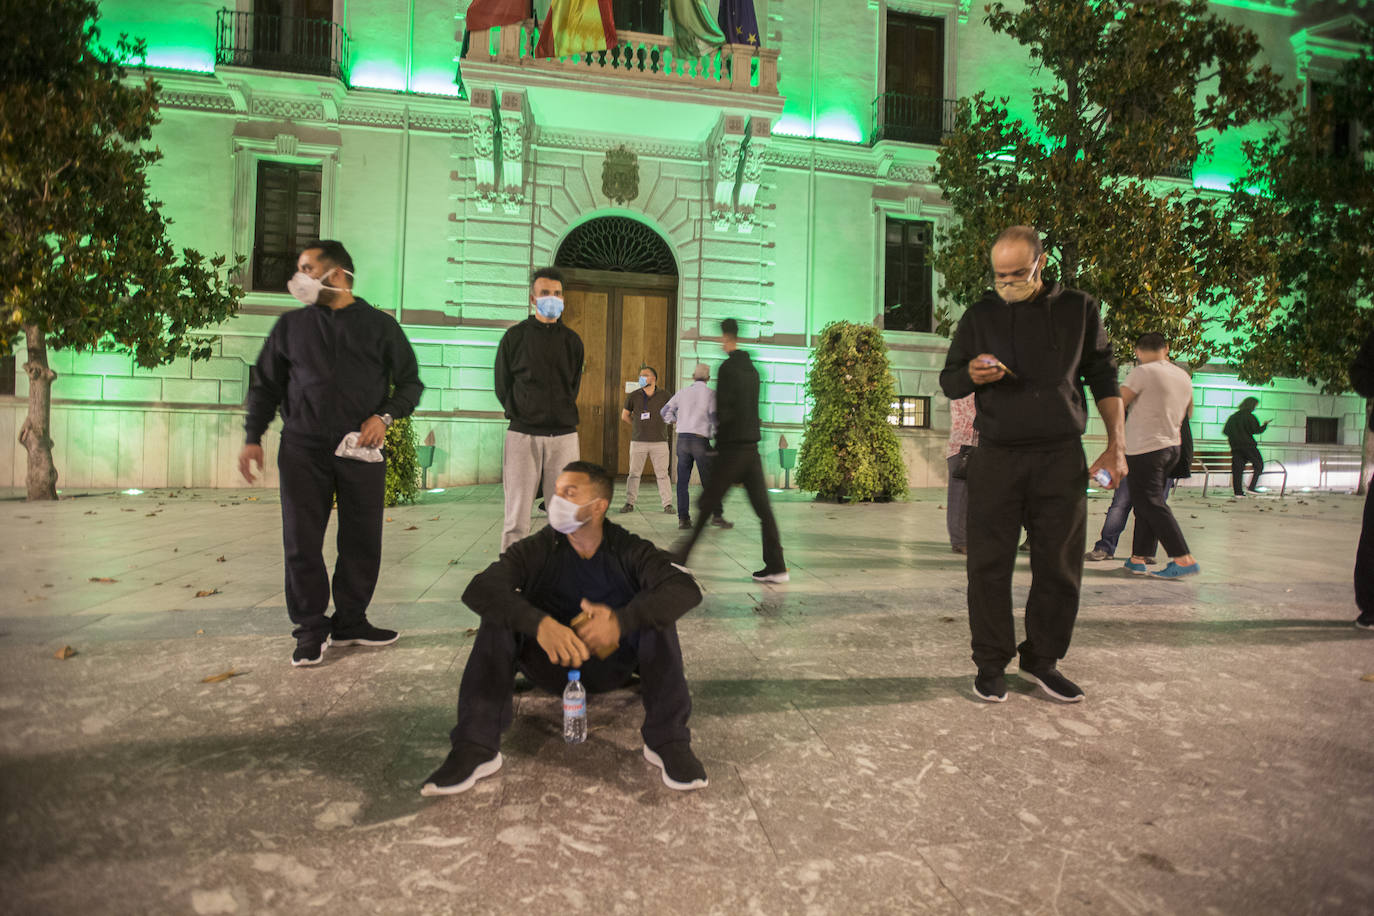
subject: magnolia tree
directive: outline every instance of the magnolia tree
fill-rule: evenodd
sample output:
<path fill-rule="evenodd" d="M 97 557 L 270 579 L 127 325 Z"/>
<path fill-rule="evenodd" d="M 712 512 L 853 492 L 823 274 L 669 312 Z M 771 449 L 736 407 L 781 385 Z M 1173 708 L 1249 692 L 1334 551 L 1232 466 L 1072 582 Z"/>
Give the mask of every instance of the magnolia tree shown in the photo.
<path fill-rule="evenodd" d="M 933 266 L 943 275 L 945 297 L 963 306 L 974 301 L 989 284 L 988 248 L 999 231 L 1012 224 L 1030 224 L 1042 231 L 1050 261 L 1047 277 L 1093 292 L 1108 306 L 1107 327 L 1122 356 L 1143 331 L 1163 331 L 1176 354 L 1202 361 L 1249 328 L 1265 326 L 1277 300 L 1273 249 L 1229 218 L 1225 198 L 1159 179 L 1211 155 L 1215 134 L 1277 116 L 1290 100 L 1270 68 L 1255 62 L 1262 48 L 1253 33 L 1209 13 L 1206 0 L 1100 0 L 1042 0 L 1014 10 L 999 2 L 988 6 L 986 20 L 992 31 L 1020 44 L 1031 59 L 1034 79 L 1025 88 L 1033 121 L 1011 117 L 1011 97 L 992 98 L 983 92 L 961 101 L 956 128 L 939 150 L 935 178 L 957 217 L 941 237 Z M 942 313 L 942 327 L 947 330 L 952 316 Z"/>
<path fill-rule="evenodd" d="M 139 366 L 154 367 L 180 357 L 207 358 L 214 339 L 194 332 L 234 315 L 242 291 L 228 282 L 224 259 L 173 247 L 159 202 L 149 195 L 147 170 L 161 155 L 148 144 L 158 119 L 155 81 L 126 82 L 126 65 L 142 57 L 143 45 L 121 36 L 112 49 L 101 44 L 97 3 L 86 0 L 58 0 L 37 13 L 19 3 L 0 4 L 0 33 L 10 37 L 0 68 L 0 343 L 13 349 L 21 338 L 26 345 L 29 406 L 19 437 L 27 452 L 27 490 L 29 500 L 56 499 L 56 473 L 50 431 L 51 388 L 55 374 L 47 362 L 48 348 L 86 350 L 111 348 L 131 352 Z"/>

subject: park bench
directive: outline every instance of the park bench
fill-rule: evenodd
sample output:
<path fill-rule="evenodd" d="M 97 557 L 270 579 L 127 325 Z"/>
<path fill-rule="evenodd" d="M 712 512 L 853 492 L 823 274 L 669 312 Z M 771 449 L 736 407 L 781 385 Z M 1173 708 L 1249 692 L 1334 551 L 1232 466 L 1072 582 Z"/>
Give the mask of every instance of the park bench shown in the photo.
<path fill-rule="evenodd" d="M 1358 455 L 1321 455 L 1319 459 L 1319 488 L 1325 488 L 1327 475 L 1333 473 L 1353 473 L 1358 476 L 1362 470 L 1362 458 Z"/>
<path fill-rule="evenodd" d="M 1232 458 L 1230 448 L 1195 448 L 1193 459 L 1190 469 L 1194 475 L 1201 474 L 1203 478 L 1203 496 L 1206 496 L 1211 476 L 1223 476 L 1228 478 L 1232 476 Z M 1278 460 L 1266 459 L 1261 477 L 1272 474 L 1281 475 L 1280 497 L 1286 494 L 1287 468 Z"/>

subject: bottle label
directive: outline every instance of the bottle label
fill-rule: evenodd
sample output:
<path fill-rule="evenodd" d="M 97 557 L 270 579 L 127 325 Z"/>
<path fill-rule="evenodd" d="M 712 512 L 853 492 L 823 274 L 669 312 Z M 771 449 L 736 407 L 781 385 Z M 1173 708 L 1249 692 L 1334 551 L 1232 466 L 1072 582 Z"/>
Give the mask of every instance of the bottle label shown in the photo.
<path fill-rule="evenodd" d="M 569 702 L 565 701 L 563 705 L 564 715 L 584 715 L 585 707 L 585 702 Z"/>

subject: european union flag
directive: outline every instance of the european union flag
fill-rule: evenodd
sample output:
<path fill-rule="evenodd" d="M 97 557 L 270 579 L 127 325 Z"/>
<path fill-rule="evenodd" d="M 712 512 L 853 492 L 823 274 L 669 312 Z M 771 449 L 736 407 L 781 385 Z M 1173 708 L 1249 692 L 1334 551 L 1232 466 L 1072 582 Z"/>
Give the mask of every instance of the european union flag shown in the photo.
<path fill-rule="evenodd" d="M 718 22 L 729 43 L 734 44 L 759 46 L 761 37 L 754 6 L 753 0 L 721 0 Z"/>

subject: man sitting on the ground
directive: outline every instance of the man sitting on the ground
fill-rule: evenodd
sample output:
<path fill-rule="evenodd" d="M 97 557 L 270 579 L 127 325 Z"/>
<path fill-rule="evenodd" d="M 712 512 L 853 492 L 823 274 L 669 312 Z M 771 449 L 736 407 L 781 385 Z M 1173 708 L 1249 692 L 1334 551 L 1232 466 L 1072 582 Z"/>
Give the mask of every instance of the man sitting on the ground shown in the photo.
<path fill-rule="evenodd" d="M 691 706 L 675 621 L 702 600 L 695 579 L 672 564 L 666 552 L 604 518 L 614 496 L 614 481 L 601 466 L 580 460 L 566 465 L 548 502 L 549 526 L 511 545 L 498 560 L 472 579 L 461 600 L 482 618 L 460 685 L 457 724 L 450 734 L 452 749 L 444 762 L 422 785 L 421 795 L 460 794 L 501 768 L 500 735 L 512 724 L 514 680 L 517 667 L 536 685 L 560 695 L 570 668 L 579 668 L 585 688 L 593 694 L 625 686 L 638 670 L 646 713 L 642 730 L 645 759 L 661 769 L 664 785 L 680 790 L 703 788 L 709 780 L 691 749 L 688 722 Z"/>

